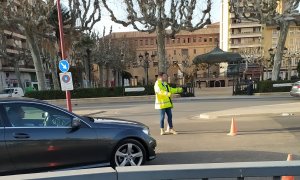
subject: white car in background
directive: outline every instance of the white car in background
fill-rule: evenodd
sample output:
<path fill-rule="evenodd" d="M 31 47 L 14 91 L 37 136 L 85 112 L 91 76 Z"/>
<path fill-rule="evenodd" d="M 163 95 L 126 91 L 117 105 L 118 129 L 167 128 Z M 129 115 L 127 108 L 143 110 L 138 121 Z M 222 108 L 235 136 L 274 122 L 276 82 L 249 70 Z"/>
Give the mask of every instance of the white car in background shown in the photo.
<path fill-rule="evenodd" d="M 300 97 L 300 81 L 295 82 L 292 86 L 292 88 L 290 92 L 290 95 L 296 97 Z"/>
<path fill-rule="evenodd" d="M 0 94 L 0 98 L 13 97 L 22 97 L 24 96 L 24 92 L 22 88 L 18 87 L 14 87 L 10 88 L 5 88 Z"/>

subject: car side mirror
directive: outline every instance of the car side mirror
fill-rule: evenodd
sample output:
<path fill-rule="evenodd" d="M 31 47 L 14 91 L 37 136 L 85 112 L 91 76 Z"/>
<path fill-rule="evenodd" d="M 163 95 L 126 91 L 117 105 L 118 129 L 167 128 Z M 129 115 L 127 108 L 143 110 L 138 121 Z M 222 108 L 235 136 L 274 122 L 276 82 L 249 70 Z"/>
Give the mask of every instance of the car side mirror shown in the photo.
<path fill-rule="evenodd" d="M 81 125 L 81 120 L 78 118 L 73 118 L 71 125 L 72 129 L 79 129 Z"/>

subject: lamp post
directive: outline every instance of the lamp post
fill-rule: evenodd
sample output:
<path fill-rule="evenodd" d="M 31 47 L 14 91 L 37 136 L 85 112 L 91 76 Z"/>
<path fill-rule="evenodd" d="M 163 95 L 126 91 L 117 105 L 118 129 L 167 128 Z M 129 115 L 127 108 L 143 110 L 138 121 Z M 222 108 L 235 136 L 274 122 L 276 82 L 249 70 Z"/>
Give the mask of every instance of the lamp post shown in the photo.
<path fill-rule="evenodd" d="M 90 88 L 92 87 L 91 74 L 92 69 L 91 68 L 91 64 L 90 60 L 91 61 L 90 57 L 91 53 L 91 51 L 88 47 L 86 50 L 87 58 L 86 66 L 87 64 L 86 70 L 89 70 L 87 71 L 88 75 L 87 73 L 88 81 L 88 87 Z"/>
<path fill-rule="evenodd" d="M 299 53 L 296 48 L 296 51 L 288 51 L 287 47 L 286 49 L 285 47 L 285 54 L 284 52 L 285 56 L 284 57 L 286 58 L 286 62 L 287 78 L 289 80 L 291 80 L 292 64 L 292 59 L 298 58 L 299 57 Z"/>
<path fill-rule="evenodd" d="M 274 63 L 275 52 L 273 48 L 270 48 L 268 51 L 270 56 L 270 60 L 268 61 L 272 64 L 270 64 L 272 67 Z M 269 79 L 269 63 L 267 65 L 267 79 Z"/>
<path fill-rule="evenodd" d="M 122 80 L 121 78 L 122 91 L 123 97 L 125 95 L 124 88 L 124 70 L 123 69 L 125 61 L 124 59 L 124 55 L 125 54 L 121 53 L 121 65 L 120 63 L 121 67 L 121 76 Z"/>
<path fill-rule="evenodd" d="M 145 84 L 148 85 L 148 77 L 149 61 L 149 53 L 146 51 L 144 55 L 144 57 L 141 53 L 139 56 L 140 65 L 138 65 L 144 68 L 144 70 L 146 78 Z"/>

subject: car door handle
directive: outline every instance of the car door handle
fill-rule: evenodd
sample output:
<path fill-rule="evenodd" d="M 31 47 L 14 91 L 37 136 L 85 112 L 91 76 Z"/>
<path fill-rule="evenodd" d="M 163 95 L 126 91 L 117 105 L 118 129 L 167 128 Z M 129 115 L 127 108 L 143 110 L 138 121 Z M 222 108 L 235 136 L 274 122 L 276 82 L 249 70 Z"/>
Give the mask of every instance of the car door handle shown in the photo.
<path fill-rule="evenodd" d="M 27 139 L 31 137 L 27 134 L 25 133 L 13 133 L 13 137 L 17 139 Z"/>

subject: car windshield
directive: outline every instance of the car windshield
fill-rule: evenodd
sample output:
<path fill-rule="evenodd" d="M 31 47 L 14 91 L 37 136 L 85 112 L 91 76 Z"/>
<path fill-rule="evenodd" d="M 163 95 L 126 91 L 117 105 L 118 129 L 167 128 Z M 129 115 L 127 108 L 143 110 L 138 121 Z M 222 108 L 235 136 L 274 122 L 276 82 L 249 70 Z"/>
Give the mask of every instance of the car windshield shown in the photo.
<path fill-rule="evenodd" d="M 86 116 L 82 116 L 83 118 L 88 120 L 92 122 L 96 121 L 94 119 L 94 118 Z"/>

